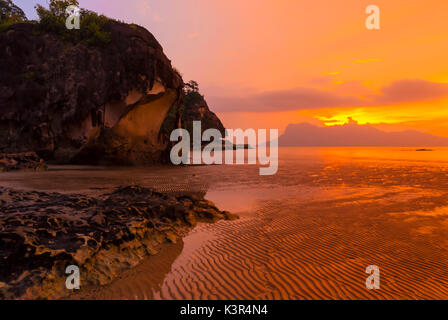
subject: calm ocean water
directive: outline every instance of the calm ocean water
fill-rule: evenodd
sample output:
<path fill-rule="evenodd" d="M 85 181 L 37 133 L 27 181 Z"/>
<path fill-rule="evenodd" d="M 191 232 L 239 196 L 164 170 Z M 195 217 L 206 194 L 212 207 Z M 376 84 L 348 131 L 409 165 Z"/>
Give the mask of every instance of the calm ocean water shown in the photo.
<path fill-rule="evenodd" d="M 237 210 L 255 199 L 265 199 L 289 196 L 303 186 L 319 188 L 336 187 L 364 187 L 371 188 L 388 186 L 430 188 L 446 188 L 448 181 L 446 174 L 448 167 L 448 147 L 431 148 L 432 151 L 419 151 L 415 148 L 340 147 L 322 148 L 280 147 L 279 151 L 278 170 L 277 174 L 272 176 L 259 176 L 259 165 L 222 165 L 196 166 L 108 167 L 72 166 L 50 166 L 49 172 L 19 172 L 1 173 L 0 178 L 0 185 L 14 188 L 63 192 L 100 193 L 120 185 L 137 184 L 157 189 L 162 191 L 179 190 L 207 192 L 207 197 L 227 210 Z"/>

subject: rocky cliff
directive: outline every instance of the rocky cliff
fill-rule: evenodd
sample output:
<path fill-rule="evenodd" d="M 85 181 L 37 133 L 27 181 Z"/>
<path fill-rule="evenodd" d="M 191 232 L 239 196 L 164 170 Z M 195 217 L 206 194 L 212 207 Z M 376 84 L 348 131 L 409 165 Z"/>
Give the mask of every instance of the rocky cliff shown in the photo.
<path fill-rule="evenodd" d="M 179 110 L 174 110 L 166 116 L 164 125 L 161 130 L 161 134 L 165 135 L 165 139 L 169 139 L 169 135 L 171 132 L 171 123 L 178 121 L 178 126 L 185 129 L 190 132 L 190 137 L 193 137 L 193 121 L 201 121 L 201 131 L 203 132 L 208 129 L 216 129 L 220 131 L 223 137 L 225 137 L 225 127 L 215 113 L 211 111 L 203 95 L 199 93 L 199 89 L 195 81 L 191 81 L 187 83 L 182 91 L 182 97 Z M 177 115 L 175 111 L 180 112 L 180 119 Z M 203 142 L 204 144 L 208 144 L 210 142 Z"/>
<path fill-rule="evenodd" d="M 34 152 L 48 161 L 98 164 L 146 164 L 166 162 L 169 148 L 169 133 L 183 123 L 191 113 L 182 100 L 183 79 L 172 67 L 161 46 L 150 32 L 141 27 L 110 20 L 102 27 L 108 36 L 107 45 L 94 46 L 82 41 L 78 42 L 68 41 L 51 32 L 43 32 L 37 23 L 21 23 L 12 25 L 0 34 L 0 153 Z M 216 117 L 217 121 L 212 127 L 222 125 Z M 207 106 L 204 112 L 210 113 Z"/>
<path fill-rule="evenodd" d="M 220 131 L 223 137 L 225 136 L 225 129 L 219 118 L 210 110 L 208 105 L 203 95 L 200 94 L 199 91 L 192 91 L 188 89 L 183 91 L 183 101 L 184 107 L 182 110 L 181 126 L 189 131 L 192 137 L 192 133 L 193 121 L 201 121 L 201 130 L 202 132 L 210 128 L 216 129 Z"/>

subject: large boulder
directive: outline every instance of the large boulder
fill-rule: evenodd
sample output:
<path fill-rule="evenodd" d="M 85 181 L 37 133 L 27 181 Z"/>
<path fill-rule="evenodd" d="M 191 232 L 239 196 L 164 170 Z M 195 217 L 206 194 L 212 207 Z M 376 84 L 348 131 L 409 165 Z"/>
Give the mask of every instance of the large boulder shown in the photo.
<path fill-rule="evenodd" d="M 0 153 L 0 172 L 21 170 L 19 171 L 46 171 L 48 166 L 44 163 L 43 159 L 39 158 L 37 154 L 33 152 L 23 152 L 25 153 L 11 154 L 4 154 Z"/>
<path fill-rule="evenodd" d="M 168 144 L 160 129 L 168 112 L 180 119 L 179 105 L 183 83 L 181 76 L 173 69 L 161 46 L 150 32 L 141 27 L 109 20 L 103 29 L 110 34 L 110 42 L 106 45 L 96 46 L 83 42 L 70 42 L 51 32 L 42 32 L 38 24 L 24 23 L 15 24 L 0 34 L 0 152 L 11 153 L 34 151 L 46 160 L 61 162 L 108 163 L 148 163 L 161 162 L 166 155 Z"/>
<path fill-rule="evenodd" d="M 0 0 L 0 23 L 7 22 L 18 22 L 27 21 L 27 19 L 22 9 L 17 6 L 10 0 Z"/>
<path fill-rule="evenodd" d="M 70 293 L 64 285 L 66 277 L 65 270 L 68 265 L 78 265 L 82 271 L 82 286 L 97 286 L 110 283 L 123 271 L 138 264 L 146 257 L 157 253 L 162 243 L 175 242 L 185 235 L 199 222 L 211 223 L 222 219 L 233 220 L 239 218 L 226 211 L 221 211 L 212 203 L 204 199 L 202 193 L 162 193 L 139 186 L 121 186 L 112 191 L 95 197 L 81 194 L 67 194 L 17 190 L 0 187 L 0 284 L 0 299 L 53 299 L 65 296 Z"/>
<path fill-rule="evenodd" d="M 201 121 L 201 132 L 211 128 L 219 130 L 222 136 L 225 137 L 225 127 L 217 116 L 210 110 L 208 105 L 204 97 L 198 91 L 196 94 L 184 92 L 184 99 L 183 97 L 184 108 L 182 113 L 181 126 L 189 131 L 191 136 L 193 131 L 193 121 Z"/>

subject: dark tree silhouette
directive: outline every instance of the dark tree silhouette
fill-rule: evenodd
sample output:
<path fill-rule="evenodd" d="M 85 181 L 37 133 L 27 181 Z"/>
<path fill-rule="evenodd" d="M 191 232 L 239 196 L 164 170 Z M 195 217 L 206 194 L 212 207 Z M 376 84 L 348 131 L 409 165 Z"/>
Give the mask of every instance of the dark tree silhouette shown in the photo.
<path fill-rule="evenodd" d="M 8 22 L 13 23 L 17 23 L 25 21 L 27 21 L 27 19 L 22 9 L 21 9 L 17 6 L 10 0 L 0 0 L 0 23 L 4 23 Z"/>
<path fill-rule="evenodd" d="M 192 92 L 199 92 L 199 86 L 197 82 L 193 80 L 190 80 L 189 82 L 185 84 L 185 86 L 187 93 Z"/>

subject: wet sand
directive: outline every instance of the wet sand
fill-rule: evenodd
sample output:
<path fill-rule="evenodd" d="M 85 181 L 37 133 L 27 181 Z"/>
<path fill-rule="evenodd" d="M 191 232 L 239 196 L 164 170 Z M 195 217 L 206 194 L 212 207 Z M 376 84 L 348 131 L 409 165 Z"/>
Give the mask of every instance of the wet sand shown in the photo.
<path fill-rule="evenodd" d="M 279 173 L 271 177 L 260 177 L 256 166 L 210 166 L 175 168 L 97 169 L 86 173 L 85 169 L 75 170 L 66 167 L 53 179 L 54 171 L 30 174 L 26 180 L 20 174 L 8 176 L 1 184 L 35 188 L 60 188 L 65 177 L 65 188 L 96 192 L 97 188 L 106 188 L 128 179 L 164 190 L 200 189 L 207 192 L 206 198 L 214 202 L 222 210 L 228 210 L 239 215 L 241 219 L 197 226 L 182 242 L 166 247 L 161 254 L 148 259 L 136 267 L 124 273 L 112 284 L 80 294 L 77 298 L 112 299 L 448 299 L 448 161 L 448 148 L 436 148 L 431 152 L 420 152 L 407 148 L 281 148 Z M 365 268 L 370 265 L 377 265 L 381 272 L 381 286 L 379 290 L 367 290 Z M 87 185 L 82 179 L 89 176 Z"/>

